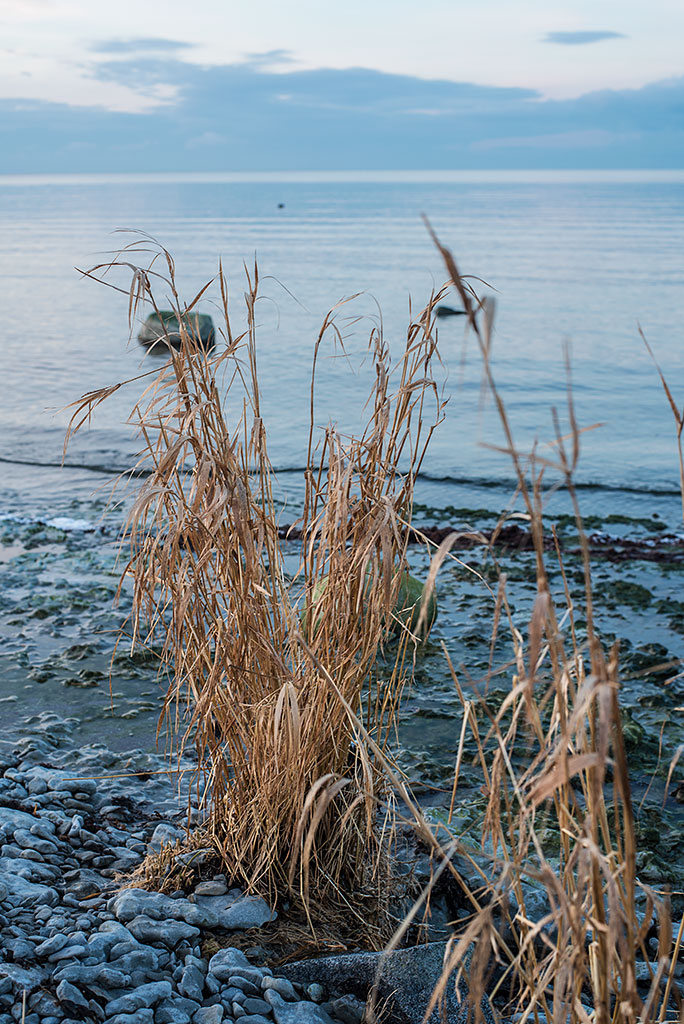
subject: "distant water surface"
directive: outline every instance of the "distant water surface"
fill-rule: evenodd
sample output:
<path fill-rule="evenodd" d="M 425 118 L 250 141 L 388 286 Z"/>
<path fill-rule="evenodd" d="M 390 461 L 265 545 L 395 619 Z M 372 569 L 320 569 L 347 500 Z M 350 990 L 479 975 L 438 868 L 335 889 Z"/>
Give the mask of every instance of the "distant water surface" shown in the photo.
<path fill-rule="evenodd" d="M 281 469 L 301 467 L 305 451 L 312 346 L 326 311 L 346 296 L 363 293 L 337 313 L 352 361 L 357 361 L 381 309 L 385 333 L 394 345 L 404 336 L 410 302 L 416 312 L 447 276 L 420 216 L 426 214 L 464 272 L 487 280 L 477 290 L 497 297 L 494 367 L 521 447 L 554 437 L 549 407 L 556 405 L 566 429 L 564 343 L 570 347 L 575 408 L 581 425 L 603 424 L 584 438 L 579 480 L 629 491 L 677 490 L 674 420 L 637 328 L 640 323 L 677 394 L 684 367 L 684 174 L 532 173 L 528 174 L 209 175 L 35 178 L 0 178 L 0 277 L 3 289 L 3 401 L 0 413 L 0 458 L 30 463 L 58 462 L 67 416 L 61 409 L 87 390 L 122 379 L 152 365 L 128 338 L 126 297 L 80 277 L 74 268 L 87 269 L 134 237 L 112 232 L 122 227 L 148 232 L 173 252 L 182 294 L 189 299 L 216 271 L 220 257 L 230 282 L 234 328 L 243 322 L 244 263 L 258 259 L 264 297 L 260 307 L 260 366 L 272 460 Z M 472 337 L 465 343 L 462 319 L 440 321 L 440 341 L 451 399 L 425 468 L 429 476 L 476 484 L 510 480 L 508 460 L 480 445 L 502 441 L 491 403 L 480 408 L 480 364 Z M 69 453 L 68 464 L 122 469 L 136 447 L 125 421 L 132 395 L 123 393 L 106 405 Z M 323 360 L 316 417 L 358 427 L 369 378 L 368 367 L 354 378 L 342 360 Z M 67 471 L 55 492 L 40 498 L 60 505 L 72 485 Z M 11 507 L 22 501 L 21 486 L 3 498 Z M 201 308 L 214 315 L 215 286 Z"/>

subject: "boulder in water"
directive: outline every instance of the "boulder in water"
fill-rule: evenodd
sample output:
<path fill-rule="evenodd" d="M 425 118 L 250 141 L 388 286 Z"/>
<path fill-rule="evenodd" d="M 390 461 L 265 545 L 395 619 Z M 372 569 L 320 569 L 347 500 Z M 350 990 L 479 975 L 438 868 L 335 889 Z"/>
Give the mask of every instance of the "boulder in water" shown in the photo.
<path fill-rule="evenodd" d="M 436 307 L 436 316 L 439 318 L 443 318 L 466 315 L 466 310 L 462 309 L 457 309 L 447 305 L 440 305 Z"/>
<path fill-rule="evenodd" d="M 179 349 L 181 345 L 180 323 L 178 315 L 174 311 L 163 310 L 158 313 L 151 313 L 142 325 L 138 334 L 138 339 L 141 344 L 150 348 L 162 345 Z M 190 313 L 183 317 L 184 326 L 200 347 L 207 349 L 213 348 L 215 341 L 215 331 L 211 317 L 205 314 L 198 314 Z"/>

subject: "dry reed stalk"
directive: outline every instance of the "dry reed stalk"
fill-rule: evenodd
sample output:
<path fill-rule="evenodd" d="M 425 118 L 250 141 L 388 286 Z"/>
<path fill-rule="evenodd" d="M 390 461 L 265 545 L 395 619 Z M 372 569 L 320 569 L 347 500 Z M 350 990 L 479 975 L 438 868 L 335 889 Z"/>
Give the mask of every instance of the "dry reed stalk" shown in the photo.
<path fill-rule="evenodd" d="M 204 289 L 185 307 L 179 299 L 172 257 L 147 239 L 128 246 L 109 262 L 88 272 L 96 280 L 123 268 L 131 277 L 128 312 L 131 322 L 145 301 L 159 313 L 154 292 L 163 285 L 181 326 L 181 345 L 150 381 L 132 412 L 144 443 L 138 465 L 149 470 L 136 495 L 125 528 L 129 554 L 123 577 L 132 581 L 132 644 L 162 639 L 161 668 L 171 676 L 164 712 L 182 752 L 192 741 L 206 777 L 210 826 L 214 841 L 233 878 L 275 900 L 281 893 L 320 897 L 378 880 L 383 836 L 378 827 L 378 796 L 385 786 L 384 761 L 374 750 L 385 752 L 408 664 L 412 639 L 406 630 L 400 638 L 394 671 L 368 685 L 378 653 L 392 624 L 406 561 L 406 523 L 411 521 L 414 479 L 444 407 L 432 371 L 437 354 L 432 311 L 439 294 L 412 323 L 395 367 L 381 331 L 373 330 L 368 348 L 375 372 L 367 426 L 359 437 L 343 437 L 330 425 L 317 444 L 313 416 L 316 362 L 327 335 L 336 329 L 333 314 L 326 318 L 315 346 L 311 391 L 312 412 L 302 529 L 302 560 L 296 583 L 302 595 L 300 606 L 284 571 L 257 374 L 255 309 L 259 293 L 258 269 L 246 270 L 246 328 L 238 335 L 231 330 L 226 279 L 219 267 L 225 349 L 216 355 L 198 349 L 185 325 Z M 121 384 L 88 395 L 75 405 L 70 434 L 89 418 L 94 408 Z M 229 425 L 226 409 L 239 410 Z M 145 269 L 137 262 L 151 253 Z M 362 737 L 372 735 L 373 749 Z"/>
<path fill-rule="evenodd" d="M 553 458 L 518 451 L 491 365 L 493 302 L 474 303 L 451 254 L 433 235 L 478 341 L 486 387 L 493 397 L 506 439 L 505 453 L 511 458 L 535 545 L 537 595 L 526 638 L 515 626 L 502 580 L 497 598 L 496 631 L 501 613 L 508 618 L 515 665 L 510 692 L 495 714 L 476 693 L 466 700 L 445 649 L 459 699 L 464 706 L 463 737 L 469 729 L 475 741 L 487 795 L 478 860 L 483 883 L 473 915 L 450 942 L 443 974 L 425 1016 L 443 999 L 447 985 L 469 973 L 469 998 L 476 1020 L 482 1017 L 480 996 L 507 997 L 507 1010 L 521 1013 L 520 1024 L 541 1014 L 556 1024 L 630 1024 L 664 1021 L 669 1013 L 684 1021 L 684 1011 L 674 975 L 683 928 L 673 946 L 669 904 L 637 880 L 636 841 L 627 760 L 619 710 L 618 649 L 605 654 L 595 631 L 588 547 L 573 483 L 580 437 L 568 388 L 569 436 L 563 437 L 554 411 L 556 434 Z M 558 543 L 554 546 L 565 587 L 570 638 L 564 636 L 551 592 L 544 539 L 544 472 L 557 471 L 575 510 L 583 566 L 584 592 L 579 602 L 571 594 Z M 646 938 L 655 914 L 660 944 L 657 969 L 645 996 L 636 984 L 636 961 L 649 961 Z M 468 852 L 456 839 L 446 846 L 420 815 L 416 818 L 420 833 L 455 874 L 452 856 Z M 528 908 L 533 891 L 546 893 L 547 910 L 541 919 Z M 576 607 L 582 607 L 586 623 L 583 640 L 576 622 Z M 556 835 L 554 850 L 548 850 L 549 822 Z M 458 788 L 458 761 L 451 807 Z M 681 418 L 677 412 L 678 437 L 681 441 Z M 473 905 L 476 897 L 464 887 Z"/>

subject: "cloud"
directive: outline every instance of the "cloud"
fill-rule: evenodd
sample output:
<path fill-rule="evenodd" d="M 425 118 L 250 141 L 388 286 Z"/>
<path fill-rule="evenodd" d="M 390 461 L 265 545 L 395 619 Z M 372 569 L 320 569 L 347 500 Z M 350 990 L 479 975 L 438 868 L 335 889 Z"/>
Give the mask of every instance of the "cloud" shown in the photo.
<path fill-rule="evenodd" d="M 193 48 L 195 44 L 184 41 L 174 40 L 158 37 L 148 38 L 116 39 L 105 40 L 92 44 L 90 48 L 91 52 L 106 54 L 121 54 L 125 55 L 141 53 L 170 52 Z"/>
<path fill-rule="evenodd" d="M 622 38 L 627 38 L 623 33 L 612 31 L 551 31 L 544 38 L 542 42 L 573 46 L 576 45 L 585 45 L 609 39 Z"/>
<path fill-rule="evenodd" d="M 260 67 L 264 69 L 271 68 L 282 65 L 290 65 L 296 63 L 296 59 L 290 50 L 284 49 L 273 49 L 268 51 L 248 53 L 245 56 L 245 63 L 254 67 Z"/>
<path fill-rule="evenodd" d="M 0 101 L 0 133 L 5 141 L 0 154 L 0 173 L 101 172 L 158 171 L 162 164 L 167 171 L 410 170 L 415 169 L 684 168 L 684 76 L 633 90 L 604 90 L 569 100 L 545 100 L 534 90 L 421 79 L 360 68 L 283 71 L 243 62 L 216 66 L 202 66 L 180 60 L 173 54 L 135 54 L 92 63 L 89 72 L 96 79 L 134 85 L 140 94 L 156 99 L 155 110 L 134 114 L 45 102 Z"/>

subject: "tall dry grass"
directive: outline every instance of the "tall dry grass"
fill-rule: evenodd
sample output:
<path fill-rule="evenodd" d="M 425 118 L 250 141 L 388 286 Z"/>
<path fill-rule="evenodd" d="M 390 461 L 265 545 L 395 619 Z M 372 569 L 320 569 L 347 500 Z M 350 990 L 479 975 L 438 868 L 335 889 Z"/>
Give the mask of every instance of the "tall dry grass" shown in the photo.
<path fill-rule="evenodd" d="M 487 995 L 522 1023 L 541 1018 L 559 1024 L 632 1024 L 684 1018 L 681 996 L 674 974 L 684 935 L 684 918 L 673 935 L 668 895 L 639 882 L 636 866 L 637 845 L 628 766 L 620 714 L 619 649 L 604 650 L 595 628 L 589 552 L 573 482 L 582 431 L 576 421 L 568 383 L 568 432 L 563 435 L 555 411 L 556 436 L 547 453 L 518 451 L 502 396 L 497 388 L 491 359 L 494 306 L 490 300 L 474 303 L 450 252 L 435 239 L 450 276 L 467 310 L 469 325 L 478 342 L 486 388 L 497 409 L 505 439 L 502 451 L 512 460 L 527 522 L 534 541 L 537 595 L 526 632 L 519 627 L 509 605 L 505 577 L 499 579 L 492 646 L 499 631 L 508 629 L 511 650 L 510 691 L 496 711 L 486 702 L 487 679 L 481 692 L 465 691 L 444 648 L 464 717 L 450 807 L 457 804 L 465 736 L 473 736 L 485 800 L 481 836 L 461 837 L 452 830 L 451 817 L 435 828 L 413 808 L 420 834 L 433 851 L 440 872 L 451 872 L 471 909 L 447 947 L 443 974 L 427 1013 L 439 1003 L 448 987 L 468 975 L 468 997 L 476 1020 L 482 1017 L 481 995 Z M 544 477 L 551 472 L 565 488 L 575 511 L 584 585 L 579 595 L 573 592 L 558 538 L 547 544 Z M 550 559 L 554 559 L 564 581 L 564 595 L 554 596 L 550 582 Z M 658 935 L 657 955 L 651 953 L 646 940 Z M 436 555 L 434 571 L 447 555 L 446 546 Z M 466 869 L 472 882 L 462 881 Z"/>
<path fill-rule="evenodd" d="M 221 267 L 218 276 L 225 347 L 214 355 L 198 349 L 187 326 L 205 289 L 186 307 L 177 291 L 174 261 L 167 252 L 147 239 L 135 241 L 109 262 L 87 273 L 108 283 L 117 272 L 131 277 L 128 294 L 130 325 L 146 303 L 158 312 L 157 292 L 165 291 L 181 325 L 181 346 L 159 370 L 151 371 L 131 416 L 143 441 L 137 469 L 147 471 L 134 497 L 124 534 L 129 553 L 122 578 L 132 586 L 131 644 L 161 642 L 161 671 L 170 677 L 164 716 L 176 736 L 180 753 L 193 743 L 204 778 L 212 837 L 232 876 L 274 899 L 285 893 L 321 897 L 361 886 L 381 870 L 383 830 L 378 823 L 378 797 L 385 785 L 384 765 L 362 738 L 366 731 L 385 755 L 414 639 L 406 628 L 398 641 L 394 668 L 371 679 L 379 650 L 398 619 L 415 478 L 444 405 L 432 369 L 438 357 L 432 312 L 439 295 L 411 323 L 395 364 L 380 329 L 372 330 L 367 351 L 373 370 L 366 426 L 358 437 L 343 437 L 331 423 L 320 432 L 313 421 L 317 362 L 331 335 L 341 342 L 332 312 L 323 324 L 314 347 L 305 500 L 301 520 L 301 563 L 293 584 L 286 574 L 259 390 L 256 315 L 259 292 L 258 268 L 246 272 L 244 327 L 237 334 L 229 316 L 228 285 Z M 70 434 L 89 419 L 98 406 L 123 383 L 86 395 L 75 405 Z"/>

